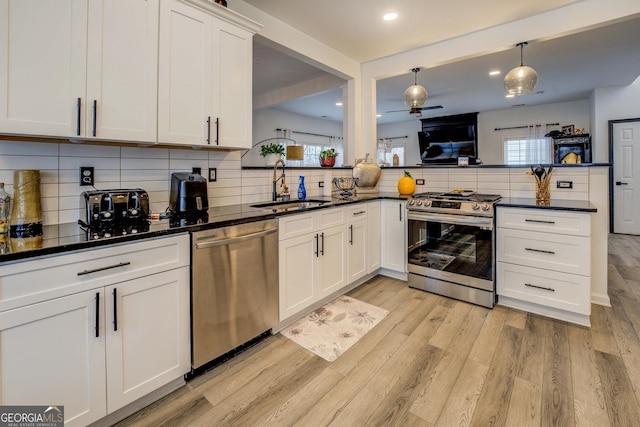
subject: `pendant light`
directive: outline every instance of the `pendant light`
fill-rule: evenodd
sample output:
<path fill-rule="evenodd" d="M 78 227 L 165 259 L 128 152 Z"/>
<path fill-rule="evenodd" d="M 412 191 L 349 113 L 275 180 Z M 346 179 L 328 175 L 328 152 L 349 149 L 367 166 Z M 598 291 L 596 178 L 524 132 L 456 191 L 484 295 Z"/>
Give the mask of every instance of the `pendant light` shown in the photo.
<path fill-rule="evenodd" d="M 407 106 L 410 107 L 410 114 L 419 116 L 421 115 L 422 107 L 426 101 L 428 96 L 426 89 L 422 86 L 417 84 L 417 74 L 420 70 L 420 68 L 413 68 L 411 72 L 414 72 L 414 84 L 405 90 L 404 95 L 404 101 Z"/>
<path fill-rule="evenodd" d="M 504 78 L 504 87 L 507 95 L 516 95 L 514 96 L 525 95 L 531 93 L 537 84 L 538 77 L 537 73 L 533 68 L 523 65 L 523 47 L 529 44 L 526 42 L 522 42 L 515 45 L 521 48 L 521 62 L 520 66 L 512 69 Z"/>

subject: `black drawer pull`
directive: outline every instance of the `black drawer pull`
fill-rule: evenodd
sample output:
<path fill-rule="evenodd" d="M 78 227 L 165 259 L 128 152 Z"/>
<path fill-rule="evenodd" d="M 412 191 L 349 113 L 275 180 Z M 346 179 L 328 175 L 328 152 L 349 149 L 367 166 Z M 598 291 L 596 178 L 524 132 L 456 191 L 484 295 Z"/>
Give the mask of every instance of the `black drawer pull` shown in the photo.
<path fill-rule="evenodd" d="M 316 233 L 315 237 L 314 235 L 315 245 L 315 250 L 314 252 L 316 257 L 319 257 L 319 234 Z"/>
<path fill-rule="evenodd" d="M 210 144 L 211 140 L 211 118 L 212 117 L 208 116 L 207 121 L 207 136 L 206 140 L 207 144 Z"/>
<path fill-rule="evenodd" d="M 96 137 L 97 131 L 97 100 L 93 100 L 93 121 L 92 136 L 95 137 Z"/>
<path fill-rule="evenodd" d="M 324 255 L 324 233 L 320 233 L 321 241 L 321 246 L 320 253 L 323 257 Z"/>
<path fill-rule="evenodd" d="M 525 251 L 528 251 L 542 253 L 555 255 L 555 252 L 553 251 L 536 249 L 534 248 L 525 248 Z"/>
<path fill-rule="evenodd" d="M 94 273 L 110 269 L 126 266 L 132 264 L 129 262 L 122 262 L 110 266 L 102 267 L 90 270 L 86 270 L 77 273 L 77 276 L 80 276 Z"/>
<path fill-rule="evenodd" d="M 79 137 L 81 133 L 81 98 L 77 98 L 77 128 L 76 132 Z"/>
<path fill-rule="evenodd" d="M 354 212 L 353 215 L 353 216 L 357 216 L 365 213 L 367 212 L 363 210 L 363 211 Z"/>
<path fill-rule="evenodd" d="M 540 220 L 526 219 L 525 218 L 525 222 L 543 223 L 544 224 L 555 224 L 555 221 Z"/>
<path fill-rule="evenodd" d="M 353 225 L 350 225 L 349 228 L 349 242 L 352 246 L 353 244 Z"/>
<path fill-rule="evenodd" d="M 545 290 L 553 292 L 555 292 L 555 289 L 547 287 L 544 287 L 527 283 L 523 284 L 528 287 L 536 288 L 538 289 Z"/>

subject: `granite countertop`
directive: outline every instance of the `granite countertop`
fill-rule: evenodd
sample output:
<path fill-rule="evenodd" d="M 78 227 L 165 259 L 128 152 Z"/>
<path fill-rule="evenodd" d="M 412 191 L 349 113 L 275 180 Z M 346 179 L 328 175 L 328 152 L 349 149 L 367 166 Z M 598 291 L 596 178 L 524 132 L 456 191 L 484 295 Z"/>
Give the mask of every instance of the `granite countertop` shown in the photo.
<path fill-rule="evenodd" d="M 390 199 L 405 199 L 396 193 L 378 193 L 376 194 L 362 194 L 350 199 L 344 199 L 325 197 L 316 197 L 312 200 L 327 200 L 323 205 L 304 209 L 276 212 L 260 207 L 251 207 L 257 203 L 209 208 L 207 219 L 191 224 L 184 220 L 176 220 L 164 219 L 157 221 L 149 221 L 149 230 L 135 234 L 91 240 L 85 231 L 76 222 L 44 226 L 42 236 L 23 238 L 11 238 L 6 234 L 0 234 L 0 263 L 21 260 L 71 251 L 111 245 L 126 242 L 222 227 L 306 212 L 373 200 Z"/>
<path fill-rule="evenodd" d="M 503 197 L 496 205 L 497 208 L 502 207 L 512 207 L 527 208 L 551 210 L 555 210 L 574 211 L 592 213 L 597 212 L 596 207 L 591 202 L 587 201 L 557 200 L 551 199 L 548 205 L 541 205 L 537 204 L 535 199 L 531 198 L 515 198 Z"/>

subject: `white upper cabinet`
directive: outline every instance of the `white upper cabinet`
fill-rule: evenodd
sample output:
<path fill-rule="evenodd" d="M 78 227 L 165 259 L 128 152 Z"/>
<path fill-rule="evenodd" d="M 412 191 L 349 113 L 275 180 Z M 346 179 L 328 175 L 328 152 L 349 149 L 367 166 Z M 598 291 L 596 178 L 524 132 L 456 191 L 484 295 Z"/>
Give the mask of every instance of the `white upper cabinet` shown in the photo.
<path fill-rule="evenodd" d="M 0 133 L 148 142 L 156 142 L 158 20 L 160 0 L 63 0 L 52 2 L 29 0 L 1 0 L 0 5 L 0 85 Z"/>
<path fill-rule="evenodd" d="M 147 142 L 156 142 L 157 136 L 158 37 L 159 19 L 159 0 L 90 0 L 89 8 L 86 108 L 84 109 L 85 137 L 92 138 Z"/>
<path fill-rule="evenodd" d="M 0 0 L 0 133 L 73 137 L 84 133 L 84 125 L 79 115 L 84 114 L 86 82 L 87 24 L 88 0 L 39 1 L 35 0 Z"/>
<path fill-rule="evenodd" d="M 158 142 L 163 143 L 229 148 L 251 148 L 252 123 L 252 38 L 259 25 L 220 6 L 205 1 L 189 0 L 193 7 L 177 0 L 162 2 L 160 17 L 159 92 L 158 119 Z M 248 25 L 248 29 L 238 25 Z"/>
<path fill-rule="evenodd" d="M 159 81 L 158 108 L 158 142 L 163 143 L 198 145 L 207 145 L 207 141 L 211 139 L 211 111 L 212 55 L 212 28 L 213 22 L 210 15 L 178 1 L 163 1 L 161 6 L 160 23 Z"/>

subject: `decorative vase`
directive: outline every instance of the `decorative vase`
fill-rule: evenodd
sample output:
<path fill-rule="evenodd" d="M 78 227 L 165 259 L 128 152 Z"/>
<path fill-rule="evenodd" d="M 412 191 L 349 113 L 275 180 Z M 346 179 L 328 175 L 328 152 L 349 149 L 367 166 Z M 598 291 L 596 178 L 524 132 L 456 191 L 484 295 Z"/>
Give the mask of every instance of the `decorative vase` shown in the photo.
<path fill-rule="evenodd" d="M 302 176 L 299 176 L 298 196 L 298 200 L 305 200 L 306 198 L 306 191 L 304 179 L 306 177 Z"/>
<path fill-rule="evenodd" d="M 321 155 L 319 158 L 321 168 L 322 167 L 333 167 L 335 164 L 336 158 L 334 157 L 329 157 L 323 158 Z"/>
<path fill-rule="evenodd" d="M 36 170 L 16 170 L 14 173 L 14 200 L 10 223 L 10 230 L 11 238 L 41 236 L 42 234 L 42 215 L 40 191 L 40 171 Z"/>
<path fill-rule="evenodd" d="M 267 166 L 274 166 L 278 161 L 282 159 L 282 154 L 267 154 L 265 157 Z"/>
<path fill-rule="evenodd" d="M 550 188 L 551 174 L 553 169 L 553 165 L 551 165 L 546 169 L 540 165 L 536 168 L 531 167 L 531 171 L 526 173 L 533 176 L 535 181 L 536 186 L 536 190 L 535 195 L 536 205 L 542 206 L 546 206 L 550 205 Z"/>

